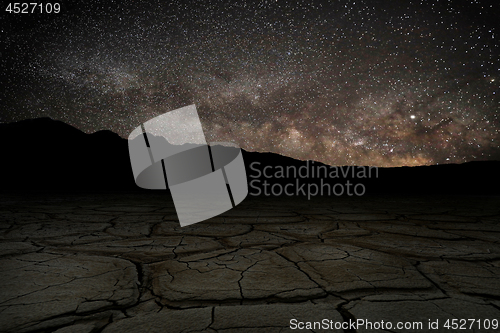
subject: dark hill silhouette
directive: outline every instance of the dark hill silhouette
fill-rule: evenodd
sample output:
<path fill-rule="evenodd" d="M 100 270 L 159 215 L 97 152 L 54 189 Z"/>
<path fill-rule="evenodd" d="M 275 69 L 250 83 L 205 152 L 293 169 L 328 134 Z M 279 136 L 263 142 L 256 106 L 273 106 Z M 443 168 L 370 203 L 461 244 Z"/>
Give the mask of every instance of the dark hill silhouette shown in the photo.
<path fill-rule="evenodd" d="M 63 189 L 133 189 L 135 185 L 130 166 L 127 141 L 111 131 L 101 131 L 91 134 L 87 134 L 65 123 L 47 118 L 41 118 L 0 125 L 0 137 L 2 148 L 2 159 L 0 170 L 3 177 L 2 189 L 33 189 L 40 190 Z"/>
<path fill-rule="evenodd" d="M 129 158 L 127 140 L 110 131 L 101 131 L 91 134 L 87 134 L 65 123 L 47 118 L 39 118 L 0 125 L 1 155 L 0 171 L 2 175 L 2 190 L 83 190 L 88 189 L 131 190 L 139 190 L 135 184 Z M 310 177 L 306 179 L 299 179 L 301 183 L 321 185 L 327 183 L 332 186 L 337 183 L 345 184 L 349 180 L 352 184 L 361 183 L 366 189 L 366 194 L 389 193 L 428 194 L 450 193 L 455 194 L 500 194 L 500 161 L 482 161 L 469 163 L 414 167 L 378 168 L 378 178 L 374 178 L 374 170 L 371 178 L 347 177 L 334 178 Z M 269 171 L 275 172 L 278 166 L 293 169 L 305 168 L 308 162 L 272 153 L 247 152 L 243 150 L 248 180 L 260 180 L 252 184 L 256 186 L 266 180 L 264 176 L 256 177 L 258 173 L 255 169 L 261 170 L 266 166 L 270 166 Z M 288 177 L 267 179 L 268 183 L 285 185 L 296 180 L 292 174 Z M 333 169 L 321 163 L 309 161 L 309 167 L 316 168 L 322 166 L 328 169 L 328 176 Z M 260 162 L 251 168 L 253 162 Z M 347 170 L 344 166 L 339 172 Z"/>
<path fill-rule="evenodd" d="M 500 161 L 476 161 L 459 164 L 447 164 L 426 166 L 406 167 L 378 168 L 378 177 L 375 169 L 371 169 L 371 178 L 368 177 L 370 167 L 354 167 L 355 173 L 352 178 L 352 167 L 341 166 L 334 167 L 318 162 L 309 161 L 309 175 L 311 175 L 314 167 L 316 175 L 318 167 L 322 166 L 329 170 L 326 178 L 320 177 L 301 179 L 300 183 L 315 184 L 319 187 L 326 182 L 332 187 L 337 183 L 344 184 L 344 189 L 347 181 L 354 185 L 359 183 L 364 185 L 367 194 L 417 194 L 421 195 L 432 194 L 462 194 L 485 195 L 500 195 Z M 272 153 L 244 152 L 244 156 L 249 182 L 256 178 L 261 184 L 267 178 L 263 175 L 253 178 L 260 173 L 254 169 L 262 170 L 265 166 L 271 166 L 270 173 L 275 172 L 277 166 L 291 167 L 297 169 L 307 166 L 307 161 L 302 161 Z M 296 180 L 290 171 L 290 177 L 267 179 L 270 184 L 278 183 L 284 186 Z M 330 171 L 337 167 L 339 178 L 330 178 Z M 358 173 L 361 169 L 365 170 L 366 178 L 360 178 Z M 252 168 L 248 166 L 253 162 L 261 162 Z M 341 176 L 343 171 L 349 174 L 345 177 Z"/>

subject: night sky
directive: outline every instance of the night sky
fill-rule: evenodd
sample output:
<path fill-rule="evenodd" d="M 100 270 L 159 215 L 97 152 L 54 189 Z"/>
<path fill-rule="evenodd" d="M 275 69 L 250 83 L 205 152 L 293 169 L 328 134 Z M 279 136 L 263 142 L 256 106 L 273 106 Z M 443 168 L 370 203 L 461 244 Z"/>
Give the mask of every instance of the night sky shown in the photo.
<path fill-rule="evenodd" d="M 270 151 L 301 159 L 311 159 L 334 165 L 402 166 L 500 159 L 500 5 L 499 1 L 360 1 L 217 1 L 117 1 L 115 5 L 98 1 L 73 1 L 62 4 L 60 14 L 11 14 L 1 10 L 1 100 L 0 123 L 47 116 L 66 122 L 88 133 L 108 129 L 126 138 L 133 129 L 153 117 L 190 104 L 196 104 L 208 141 L 230 141 L 249 151 Z"/>

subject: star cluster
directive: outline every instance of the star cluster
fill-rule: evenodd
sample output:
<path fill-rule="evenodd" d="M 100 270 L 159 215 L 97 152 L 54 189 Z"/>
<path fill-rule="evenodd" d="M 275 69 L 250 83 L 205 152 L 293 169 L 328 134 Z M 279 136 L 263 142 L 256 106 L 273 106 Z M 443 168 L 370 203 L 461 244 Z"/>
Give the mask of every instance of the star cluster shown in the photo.
<path fill-rule="evenodd" d="M 379 1 L 357 0 L 325 1 L 275 1 L 171 1 L 119 2 L 103 5 L 98 1 L 63 3 L 59 14 L 3 14 L 6 22 L 1 32 L 6 46 L 1 58 L 3 88 L 1 122 L 47 116 L 67 122 L 87 132 L 109 129 L 125 137 L 139 124 L 168 111 L 195 103 L 208 141 L 231 141 L 250 151 L 271 151 L 302 159 L 311 159 L 334 165 L 361 165 L 392 166 L 455 163 L 476 160 L 500 159 L 500 36 L 497 22 L 500 13 L 498 1 Z"/>

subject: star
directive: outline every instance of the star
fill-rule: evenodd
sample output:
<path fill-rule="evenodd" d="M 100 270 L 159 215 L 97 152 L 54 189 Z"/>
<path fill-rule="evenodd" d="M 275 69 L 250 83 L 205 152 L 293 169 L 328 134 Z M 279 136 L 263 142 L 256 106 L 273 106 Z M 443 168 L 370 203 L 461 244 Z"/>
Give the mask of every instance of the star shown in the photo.
<path fill-rule="evenodd" d="M 105 5 L 98 1 L 76 2 L 61 6 L 60 13 L 34 16 L 9 14 L 1 33 L 5 46 L 1 61 L 5 80 L 1 97 L 3 108 L 0 121 L 5 122 L 45 116 L 64 121 L 88 133 L 103 129 L 111 130 L 126 138 L 138 125 L 167 112 L 196 103 L 207 141 L 233 142 L 250 151 L 270 151 L 305 160 L 310 159 L 333 165 L 397 166 L 464 162 L 473 160 L 500 159 L 499 83 L 500 43 L 496 35 L 500 4 L 461 1 L 447 2 L 432 0 L 422 2 L 342 1 L 296 3 L 281 1 L 233 1 L 223 4 L 213 1 L 187 3 L 179 1 L 160 2 L 147 0 L 140 3 L 125 0 L 118 5 Z"/>

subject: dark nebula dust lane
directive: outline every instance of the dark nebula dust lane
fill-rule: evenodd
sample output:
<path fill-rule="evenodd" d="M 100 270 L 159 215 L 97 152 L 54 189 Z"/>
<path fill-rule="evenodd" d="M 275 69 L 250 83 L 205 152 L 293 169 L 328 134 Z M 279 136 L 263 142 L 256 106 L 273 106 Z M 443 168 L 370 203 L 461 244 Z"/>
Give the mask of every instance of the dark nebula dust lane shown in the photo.
<path fill-rule="evenodd" d="M 0 122 L 47 116 L 64 121 L 86 132 L 109 129 L 125 137 L 142 122 L 171 110 L 195 103 L 208 141 L 231 141 L 250 151 L 271 151 L 301 159 L 311 159 L 334 165 L 359 165 L 392 166 L 456 163 L 475 160 L 500 159 L 500 33 L 498 23 L 500 8 L 498 1 L 353 1 L 276 1 L 123 1 L 104 5 L 97 1 L 62 3 L 60 14 L 2 14 L 2 85 Z"/>

